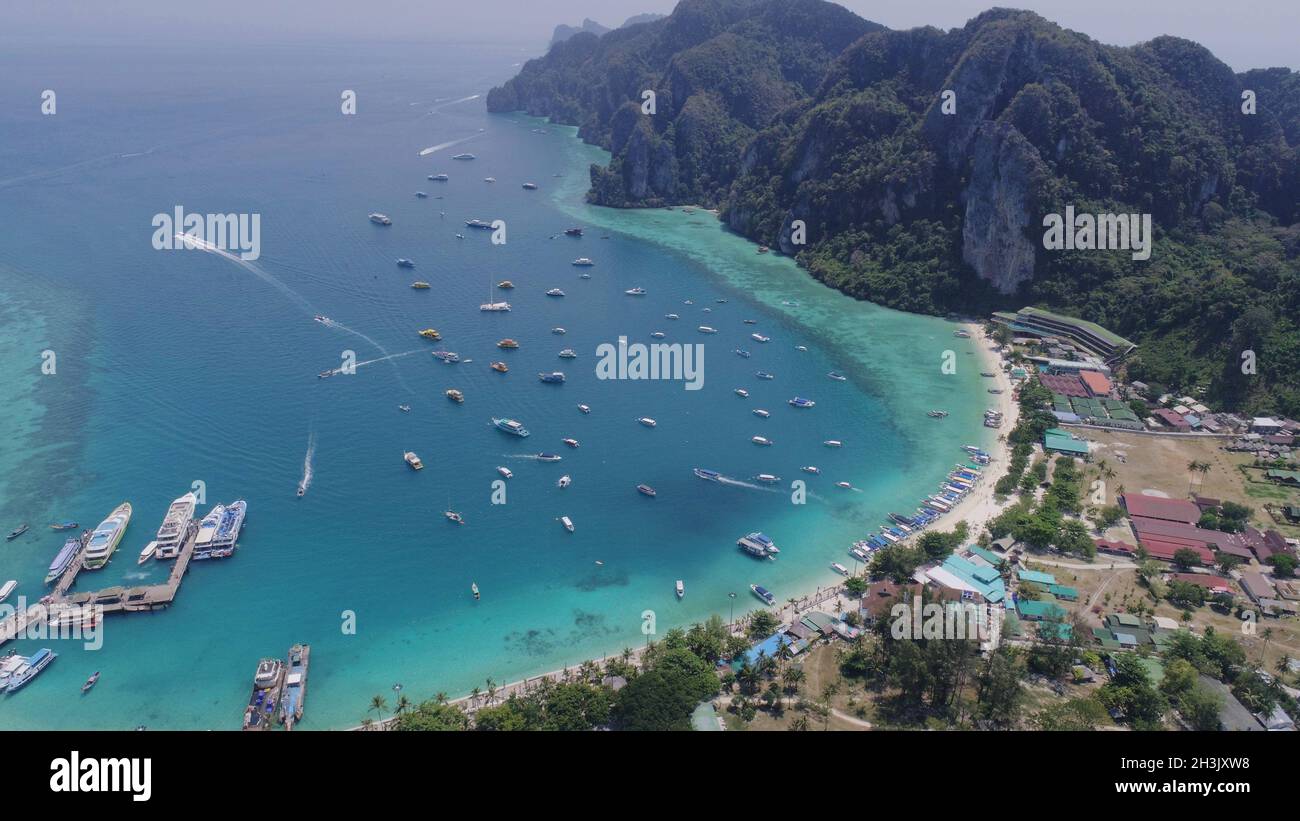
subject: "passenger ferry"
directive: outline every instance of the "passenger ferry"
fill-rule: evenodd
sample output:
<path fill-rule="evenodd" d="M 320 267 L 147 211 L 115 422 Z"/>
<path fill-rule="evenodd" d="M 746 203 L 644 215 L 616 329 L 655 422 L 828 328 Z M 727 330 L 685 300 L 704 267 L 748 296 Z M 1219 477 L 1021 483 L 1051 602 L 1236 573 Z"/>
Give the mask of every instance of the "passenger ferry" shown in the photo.
<path fill-rule="evenodd" d="M 303 717 L 309 667 L 310 645 L 304 644 L 295 644 L 290 648 L 288 656 L 288 669 L 285 679 L 279 717 L 280 722 L 285 725 L 286 730 L 292 730 L 294 725 Z"/>
<path fill-rule="evenodd" d="M 250 731 L 264 730 L 269 727 L 277 705 L 283 684 L 284 672 L 284 663 L 281 659 L 265 658 L 260 660 L 255 674 L 252 691 L 243 718 L 242 729 Z"/>
<path fill-rule="evenodd" d="M 772 558 L 780 552 L 770 537 L 760 532 L 751 532 L 737 541 L 737 545 L 751 555 L 762 558 Z"/>
<path fill-rule="evenodd" d="M 629 295 L 638 296 L 646 295 L 647 293 L 646 289 L 639 287 L 635 287 L 630 289 L 625 290 L 625 294 Z"/>
<path fill-rule="evenodd" d="M 539 373 L 538 376 L 540 381 L 544 383 L 550 383 L 554 384 L 563 383 L 565 380 L 565 375 L 561 372 L 552 372 L 550 373 Z"/>
<path fill-rule="evenodd" d="M 796 396 L 788 400 L 788 404 L 796 408 L 811 408 L 815 406 L 815 402 L 805 398 Z"/>
<path fill-rule="evenodd" d="M 448 389 L 445 393 L 448 399 L 457 403 L 464 403 L 464 395 L 460 390 L 452 388 L 454 389 Z"/>
<path fill-rule="evenodd" d="M 492 418 L 492 424 L 498 429 L 509 434 L 521 437 L 526 437 L 530 435 L 529 431 L 523 427 L 521 423 L 515 420 L 506 418 Z"/>
<path fill-rule="evenodd" d="M 16 669 L 8 678 L 5 693 L 11 694 L 16 692 L 32 680 L 59 655 L 48 648 L 41 648 L 33 655 L 25 659 L 23 664 Z"/>
<path fill-rule="evenodd" d="M 775 605 L 775 598 L 771 593 L 761 586 L 754 584 L 750 585 L 751 592 L 768 606 Z"/>
<path fill-rule="evenodd" d="M 370 221 L 376 224 L 388 226 L 392 224 L 392 220 L 386 215 L 377 212 L 369 214 Z"/>
<path fill-rule="evenodd" d="M 47 585 L 57 580 L 78 557 L 84 545 L 85 534 L 84 536 L 68 538 L 65 543 L 49 566 L 45 581 Z"/>
<path fill-rule="evenodd" d="M 636 421 L 642 425 L 647 427 L 654 428 L 657 424 L 656 420 L 652 418 L 648 417 L 639 417 Z"/>
<path fill-rule="evenodd" d="M 206 552 L 210 551 L 218 527 L 225 512 L 225 507 L 218 503 L 202 519 L 199 526 L 198 534 L 195 540 L 194 558 L 198 560 L 200 552 Z M 141 563 L 145 559 L 142 554 Z"/>
<path fill-rule="evenodd" d="M 699 468 L 694 468 L 693 471 L 697 477 L 708 481 L 718 482 L 722 477 L 719 472 L 711 470 Z"/>
<path fill-rule="evenodd" d="M 107 564 L 112 554 L 120 542 L 132 516 L 132 505 L 128 502 L 124 502 L 112 511 L 108 517 L 96 527 L 87 543 L 82 565 L 84 569 L 92 570 L 101 568 Z M 160 543 L 164 541 L 164 531 L 168 533 L 169 540 L 179 551 L 179 542 L 190 519 L 196 499 L 193 493 L 189 493 L 172 503 L 159 534 Z M 183 506 L 187 501 L 188 507 Z"/>
<path fill-rule="evenodd" d="M 424 466 L 418 455 L 411 451 L 408 451 L 403 454 L 404 461 L 414 470 L 422 470 Z"/>

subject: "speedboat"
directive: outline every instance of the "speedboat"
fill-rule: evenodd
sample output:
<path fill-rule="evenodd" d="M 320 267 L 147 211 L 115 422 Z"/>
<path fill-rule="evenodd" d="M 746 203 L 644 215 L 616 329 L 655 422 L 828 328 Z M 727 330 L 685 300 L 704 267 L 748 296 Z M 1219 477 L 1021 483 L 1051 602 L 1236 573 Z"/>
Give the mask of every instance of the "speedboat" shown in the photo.
<path fill-rule="evenodd" d="M 681 580 L 677 580 L 675 583 L 675 592 L 678 599 L 682 599 L 685 595 L 684 582 Z"/>
<path fill-rule="evenodd" d="M 657 494 L 655 489 L 645 484 L 638 484 L 636 487 L 637 491 L 642 494 L 654 498 Z"/>
<path fill-rule="evenodd" d="M 432 181 L 448 181 L 450 176 L 445 173 L 437 173 L 439 174 L 428 175 L 426 179 Z"/>
<path fill-rule="evenodd" d="M 1 585 L 0 586 L 0 602 L 3 602 L 17 587 L 17 580 L 10 580 Z"/>
<path fill-rule="evenodd" d="M 647 290 L 641 287 L 636 287 L 629 289 L 625 290 L 625 294 L 630 295 L 637 296 L 646 295 Z"/>
<path fill-rule="evenodd" d="M 431 355 L 447 364 L 453 364 L 460 361 L 459 355 L 457 353 L 443 350 L 433 351 Z"/>
<path fill-rule="evenodd" d="M 464 403 L 464 398 L 463 394 L 460 390 L 452 388 L 454 389 L 448 389 L 445 393 L 448 399 L 457 403 Z"/>
<path fill-rule="evenodd" d="M 561 476 L 557 481 L 557 487 L 562 488 L 560 489 L 566 488 L 570 485 L 572 481 L 571 476 L 566 474 Z"/>
<path fill-rule="evenodd" d="M 573 227 L 571 228 L 565 229 L 563 233 L 568 236 L 577 237 L 583 236 L 583 228 L 577 227 Z"/>
<path fill-rule="evenodd" d="M 508 479 L 512 478 L 513 474 L 508 468 L 503 466 L 497 467 L 497 471 L 503 478 Z"/>
<path fill-rule="evenodd" d="M 579 443 L 578 440 L 571 438 L 566 438 L 561 441 L 571 448 L 575 449 L 579 447 Z"/>
<path fill-rule="evenodd" d="M 507 338 L 501 340 L 497 343 L 497 347 L 504 349 L 515 349 L 519 348 L 519 343 L 512 339 Z"/>
<path fill-rule="evenodd" d="M 832 448 L 839 448 L 843 446 L 842 441 L 833 439 L 829 440 L 825 440 L 823 443 L 824 446 Z"/>
<path fill-rule="evenodd" d="M 718 482 L 722 478 L 719 472 L 711 470 L 699 468 L 694 468 L 693 471 L 697 477 L 708 481 Z"/>
<path fill-rule="evenodd" d="M 585 404 L 579 404 L 578 407 L 581 413 L 588 414 L 591 412 L 591 408 Z"/>
<path fill-rule="evenodd" d="M 767 410 L 759 408 L 755 408 L 752 412 L 755 416 L 762 418 L 769 418 L 770 414 Z"/>
<path fill-rule="evenodd" d="M 386 215 L 376 212 L 369 215 L 370 221 L 374 223 L 387 226 L 392 224 L 392 220 Z"/>
<path fill-rule="evenodd" d="M 6 540 L 11 541 L 22 535 L 28 531 L 29 527 L 28 523 L 23 523 L 17 528 L 13 530 L 7 535 Z"/>
<path fill-rule="evenodd" d="M 546 296 L 557 297 L 565 297 L 565 292 L 558 288 L 552 288 L 546 292 Z"/>
<path fill-rule="evenodd" d="M 766 446 L 770 446 L 774 443 L 770 440 L 762 436 L 751 436 L 751 442 L 757 445 Z"/>
<path fill-rule="evenodd" d="M 738 396 L 746 399 L 749 395 L 748 391 L 742 388 L 738 388 L 733 392 Z"/>
<path fill-rule="evenodd" d="M 410 405 L 403 404 L 398 406 L 399 410 L 405 413 L 408 413 L 412 410 Z"/>
<path fill-rule="evenodd" d="M 535 458 L 540 461 L 547 462 L 558 462 L 563 458 L 556 454 L 543 452 L 536 454 Z"/>
<path fill-rule="evenodd" d="M 137 564 L 143 564 L 154 556 L 158 544 L 156 540 L 151 540 L 140 552 Z M 203 521 L 206 522 L 207 518 Z"/>
<path fill-rule="evenodd" d="M 512 289 L 515 287 L 512 281 L 508 280 L 503 280 L 496 285 L 500 289 Z"/>
<path fill-rule="evenodd" d="M 755 481 L 757 481 L 768 484 L 774 484 L 780 482 L 780 477 L 772 474 L 761 473 L 754 476 Z"/>
<path fill-rule="evenodd" d="M 323 324 L 329 324 L 333 321 L 326 316 L 322 315 L 315 315 L 313 320 Z"/>
<path fill-rule="evenodd" d="M 697 329 L 700 333 L 707 334 L 716 334 L 718 330 L 710 326 L 702 325 Z"/>
<path fill-rule="evenodd" d="M 733 353 L 743 358 L 750 358 L 752 354 L 748 351 L 743 349 L 734 349 Z"/>
<path fill-rule="evenodd" d="M 484 178 L 484 181 L 488 183 L 495 183 L 496 179 L 493 177 L 488 177 Z"/>
<path fill-rule="evenodd" d="M 753 325 L 757 324 L 757 320 L 753 319 L 743 319 L 743 323 L 749 325 Z"/>
<path fill-rule="evenodd" d="M 410 451 L 408 451 L 403 454 L 404 461 L 414 470 L 422 470 L 424 466 L 418 455 Z"/>
<path fill-rule="evenodd" d="M 526 182 L 521 185 L 524 190 L 538 190 L 538 185 L 534 183 L 530 182 Z"/>
<path fill-rule="evenodd" d="M 48 525 L 53 530 L 58 531 L 71 530 L 78 527 L 78 522 L 72 521 L 66 521 Z"/>
<path fill-rule="evenodd" d="M 415 197 L 423 199 L 428 198 L 428 193 L 423 191 L 417 191 L 413 193 Z"/>
<path fill-rule="evenodd" d="M 480 591 L 476 583 L 476 582 L 471 584 L 471 588 L 472 594 L 475 600 L 480 600 Z"/>
<path fill-rule="evenodd" d="M 538 376 L 540 381 L 544 383 L 563 383 L 565 380 L 565 375 L 561 372 L 552 372 L 550 373 L 539 373 Z"/>
<path fill-rule="evenodd" d="M 581 257 L 574 260 L 571 264 L 578 267 L 590 267 L 595 265 L 594 261 L 589 258 Z"/>
<path fill-rule="evenodd" d="M 807 352 L 808 348 L 806 346 L 802 345 L 798 345 L 794 347 L 798 351 L 803 352 Z"/>
<path fill-rule="evenodd" d="M 837 487 L 844 489 L 852 489 L 852 485 L 846 481 L 840 481 L 835 483 Z"/>
<path fill-rule="evenodd" d="M 440 333 L 435 329 L 431 328 L 421 329 L 418 333 L 422 337 L 431 340 L 436 340 L 440 339 Z"/>
<path fill-rule="evenodd" d="M 563 335 L 567 333 L 566 329 L 562 327 L 555 327 L 551 329 L 551 333 L 557 335 Z"/>
<path fill-rule="evenodd" d="M 413 289 L 422 290 L 426 290 L 431 288 L 430 284 L 426 282 L 422 281 L 415 281 L 409 286 Z"/>
<path fill-rule="evenodd" d="M 508 366 L 503 362 L 497 361 L 490 364 L 491 369 L 500 373 L 504 373 L 508 372 Z"/>
<path fill-rule="evenodd" d="M 91 675 L 83 685 L 81 691 L 83 694 L 92 689 L 99 679 L 100 675 L 100 671 L 97 671 Z"/>
<path fill-rule="evenodd" d="M 661 339 L 665 338 L 666 334 L 661 331 L 655 331 L 650 334 L 651 338 L 657 339 Z"/>
<path fill-rule="evenodd" d="M 558 356 L 561 358 L 567 358 L 569 359 L 578 357 L 577 356 L 576 352 L 569 348 L 567 348 L 559 352 Z"/>
<path fill-rule="evenodd" d="M 773 374 L 765 371 L 758 371 L 754 373 L 757 378 L 767 380 L 771 380 L 775 378 Z"/>
<path fill-rule="evenodd" d="M 575 528 L 573 523 L 571 519 L 567 516 L 562 516 L 559 520 L 564 528 L 569 532 L 574 532 Z"/>
<path fill-rule="evenodd" d="M 330 369 L 318 373 L 318 379 L 322 379 L 332 377 L 335 373 L 334 369 Z"/>
<path fill-rule="evenodd" d="M 395 261 L 398 267 L 407 268 L 414 268 L 415 266 L 412 260 L 405 258 L 399 258 Z"/>
<path fill-rule="evenodd" d="M 847 377 L 837 372 L 833 371 L 827 374 L 828 377 L 833 380 L 842 382 L 847 381 Z"/>
<path fill-rule="evenodd" d="M 758 333 L 751 334 L 751 338 L 760 343 L 767 343 L 771 341 L 771 338 Z"/>
<path fill-rule="evenodd" d="M 665 314 L 665 318 L 669 320 L 678 320 L 680 319 L 679 315 L 674 313 Z"/>
<path fill-rule="evenodd" d="M 830 565 L 833 570 L 838 573 L 845 576 L 849 576 L 849 571 L 843 565 L 833 561 Z"/>
<path fill-rule="evenodd" d="M 820 469 L 815 466 L 810 465 L 801 467 L 801 470 L 804 472 L 815 475 L 820 474 Z"/>
<path fill-rule="evenodd" d="M 648 427 L 652 428 L 656 426 L 657 422 L 653 418 L 647 417 L 639 417 L 636 421 L 642 425 Z"/>
<path fill-rule="evenodd" d="M 815 406 L 815 402 L 805 398 L 796 396 L 788 400 L 788 404 L 796 408 L 811 408 Z"/>
<path fill-rule="evenodd" d="M 61 576 L 79 555 L 83 546 L 83 537 L 70 537 L 65 543 L 49 566 L 45 580 L 46 584 L 52 583 Z"/>
<path fill-rule="evenodd" d="M 448 520 L 462 526 L 465 522 L 462 516 L 457 512 L 451 510 L 444 512 L 444 515 Z"/>
<path fill-rule="evenodd" d="M 492 418 L 492 424 L 501 431 L 520 437 L 526 437 L 530 435 L 528 430 L 524 428 L 522 424 L 516 420 L 504 418 Z"/>
<path fill-rule="evenodd" d="M 751 584 L 750 589 L 752 593 L 767 605 L 771 606 L 775 604 L 775 599 L 773 595 L 763 587 L 755 584 Z"/>

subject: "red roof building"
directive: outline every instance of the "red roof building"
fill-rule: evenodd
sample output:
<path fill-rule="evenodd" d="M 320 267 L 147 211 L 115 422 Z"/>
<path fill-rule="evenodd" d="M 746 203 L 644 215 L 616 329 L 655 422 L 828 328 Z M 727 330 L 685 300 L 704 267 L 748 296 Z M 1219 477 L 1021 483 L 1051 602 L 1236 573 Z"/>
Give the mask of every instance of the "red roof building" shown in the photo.
<path fill-rule="evenodd" d="M 1055 393 L 1070 397 L 1085 398 L 1089 396 L 1088 390 L 1080 378 L 1074 374 L 1064 375 L 1040 374 L 1039 381 L 1044 387 Z"/>
<path fill-rule="evenodd" d="M 1200 586 L 1212 594 L 1227 593 L 1231 594 L 1234 588 L 1230 580 L 1217 576 L 1207 574 L 1187 573 L 1175 573 L 1168 577 L 1170 581 L 1179 581 Z"/>
<path fill-rule="evenodd" d="M 1120 501 L 1130 516 L 1137 516 L 1190 524 L 1194 524 L 1200 520 L 1201 510 L 1197 505 L 1189 501 L 1137 494 L 1126 493 L 1120 495 Z"/>
<path fill-rule="evenodd" d="M 1109 379 L 1104 375 L 1095 371 L 1080 371 L 1079 377 L 1085 387 L 1088 391 L 1090 396 L 1097 397 L 1109 397 L 1112 392 L 1112 385 Z"/>
<path fill-rule="evenodd" d="M 1172 562 L 1177 551 L 1186 548 L 1196 553 L 1203 564 L 1213 564 L 1216 557 L 1210 548 L 1211 544 L 1222 546 L 1231 535 L 1199 528 L 1194 525 L 1133 515 L 1131 522 L 1138 543 L 1154 558 Z"/>
<path fill-rule="evenodd" d="M 1122 542 L 1100 539 L 1094 541 L 1098 551 L 1103 552 L 1126 556 L 1134 556 L 1137 550 L 1136 546 Z"/>
<path fill-rule="evenodd" d="M 1172 410 L 1164 408 L 1157 408 L 1152 411 L 1152 416 L 1158 419 L 1167 426 L 1179 431 L 1185 432 L 1192 430 L 1189 422 L 1180 414 Z"/>

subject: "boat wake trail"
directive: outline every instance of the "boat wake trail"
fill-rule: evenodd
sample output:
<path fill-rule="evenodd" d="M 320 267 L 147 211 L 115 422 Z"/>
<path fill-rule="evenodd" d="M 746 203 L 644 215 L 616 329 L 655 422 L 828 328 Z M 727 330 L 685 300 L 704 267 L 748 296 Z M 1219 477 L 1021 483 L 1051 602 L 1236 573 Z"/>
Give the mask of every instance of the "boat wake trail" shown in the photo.
<path fill-rule="evenodd" d="M 724 476 L 720 476 L 717 481 L 718 483 L 730 486 L 762 491 L 772 493 L 781 493 L 782 491 L 776 488 L 769 487 Z"/>
<path fill-rule="evenodd" d="M 439 101 L 435 100 L 436 105 L 427 113 L 431 114 L 435 114 L 439 112 L 443 109 L 450 106 L 472 101 L 480 98 L 481 94 L 475 94 L 453 100 L 443 101 Z"/>
<path fill-rule="evenodd" d="M 297 496 L 301 497 L 305 495 L 312 481 L 313 475 L 313 463 L 315 447 L 315 435 L 313 431 L 309 436 L 308 445 L 303 465 L 303 473 L 298 486 Z"/>
<path fill-rule="evenodd" d="M 419 156 L 427 156 L 450 147 L 466 142 L 473 139 L 479 135 L 475 134 L 469 136 L 454 140 L 449 141 L 423 149 L 419 152 Z"/>
<path fill-rule="evenodd" d="M 215 254 L 247 270 L 280 292 L 306 314 L 311 315 L 317 313 L 307 300 L 264 269 L 252 262 L 229 252 L 201 238 L 178 232 L 174 238 L 184 243 L 184 247 L 201 250 Z"/>

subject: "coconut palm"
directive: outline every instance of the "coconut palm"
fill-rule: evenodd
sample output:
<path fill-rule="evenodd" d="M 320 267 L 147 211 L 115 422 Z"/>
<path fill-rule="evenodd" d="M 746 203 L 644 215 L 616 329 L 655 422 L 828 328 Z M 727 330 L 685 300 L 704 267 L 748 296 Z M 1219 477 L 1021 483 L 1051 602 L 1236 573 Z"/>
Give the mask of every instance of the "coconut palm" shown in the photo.
<path fill-rule="evenodd" d="M 400 716 L 411 707 L 411 703 L 407 696 L 404 694 L 399 696 L 394 709 L 394 716 L 396 717 Z"/>
<path fill-rule="evenodd" d="M 382 718 L 383 714 L 388 708 L 385 697 L 381 695 L 374 695 L 371 700 L 368 712 L 374 712 Z"/>
<path fill-rule="evenodd" d="M 435 696 L 435 702 L 441 705 L 446 704 L 450 701 L 447 693 L 443 691 L 439 691 Z"/>

